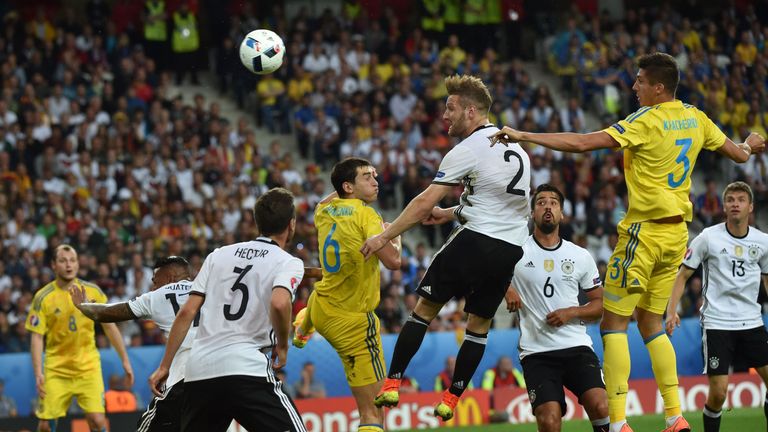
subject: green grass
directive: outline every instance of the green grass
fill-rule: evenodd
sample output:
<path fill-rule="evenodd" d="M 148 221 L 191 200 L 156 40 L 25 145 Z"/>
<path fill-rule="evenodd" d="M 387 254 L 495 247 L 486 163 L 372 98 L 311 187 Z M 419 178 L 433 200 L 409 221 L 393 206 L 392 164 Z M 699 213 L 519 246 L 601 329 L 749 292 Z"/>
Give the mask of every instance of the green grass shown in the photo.
<path fill-rule="evenodd" d="M 748 432 L 766 430 L 766 421 L 762 408 L 743 408 L 723 412 L 721 424 L 721 431 L 735 431 Z M 527 423 L 529 424 L 515 425 L 510 429 L 510 424 L 499 424 L 472 426 L 452 428 L 447 427 L 432 429 L 433 431 L 480 432 L 507 432 L 511 430 L 518 432 L 537 432 L 536 423 Z M 647 415 L 638 417 L 629 417 L 629 423 L 636 432 L 643 432 L 662 431 L 664 424 L 663 415 Z M 581 420 L 563 422 L 562 432 L 592 432 L 591 424 L 587 421 Z M 703 431 L 702 418 L 701 412 L 689 412 L 684 415 L 695 432 Z M 412 432 L 421 431 L 413 428 Z"/>

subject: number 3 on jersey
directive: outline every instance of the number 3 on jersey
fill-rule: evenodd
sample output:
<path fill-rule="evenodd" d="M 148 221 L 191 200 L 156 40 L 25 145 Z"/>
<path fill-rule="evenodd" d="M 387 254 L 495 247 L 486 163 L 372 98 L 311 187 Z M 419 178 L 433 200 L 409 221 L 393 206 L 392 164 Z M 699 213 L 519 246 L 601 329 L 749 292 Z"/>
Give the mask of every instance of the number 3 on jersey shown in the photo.
<path fill-rule="evenodd" d="M 322 253 L 322 261 L 323 267 L 327 272 L 332 273 L 338 272 L 340 268 L 340 245 L 337 240 L 333 239 L 333 235 L 335 232 L 337 224 L 334 223 L 324 241 Z M 328 250 L 330 247 L 333 251 L 334 258 L 333 261 L 333 265 L 329 265 L 328 254 Z"/>
<path fill-rule="evenodd" d="M 668 174 L 668 183 L 671 188 L 676 188 L 683 184 L 690 170 L 690 161 L 687 154 L 692 144 L 692 138 L 685 138 L 683 139 L 679 139 L 675 141 L 675 146 L 681 146 L 680 152 L 675 161 L 677 164 L 683 163 L 683 173 L 679 180 L 675 180 L 673 172 Z"/>

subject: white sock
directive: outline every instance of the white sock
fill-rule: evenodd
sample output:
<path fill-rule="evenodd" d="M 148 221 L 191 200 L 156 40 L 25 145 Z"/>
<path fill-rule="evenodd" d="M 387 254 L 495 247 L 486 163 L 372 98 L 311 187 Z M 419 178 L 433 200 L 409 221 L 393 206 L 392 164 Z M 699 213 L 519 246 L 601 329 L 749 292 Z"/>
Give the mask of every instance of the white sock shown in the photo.
<path fill-rule="evenodd" d="M 666 423 L 666 427 L 669 427 L 673 425 L 677 419 L 681 417 L 680 415 L 678 415 L 674 416 L 668 417 L 665 419 Z"/>
<path fill-rule="evenodd" d="M 610 426 L 610 432 L 621 432 L 621 427 L 622 429 L 623 425 L 627 423 L 626 420 L 620 420 L 622 421 L 611 423 Z"/>
<path fill-rule="evenodd" d="M 610 419 L 611 418 L 607 417 L 599 419 L 593 420 L 592 419 L 591 424 L 594 426 L 600 426 L 605 425 L 610 423 Z"/>

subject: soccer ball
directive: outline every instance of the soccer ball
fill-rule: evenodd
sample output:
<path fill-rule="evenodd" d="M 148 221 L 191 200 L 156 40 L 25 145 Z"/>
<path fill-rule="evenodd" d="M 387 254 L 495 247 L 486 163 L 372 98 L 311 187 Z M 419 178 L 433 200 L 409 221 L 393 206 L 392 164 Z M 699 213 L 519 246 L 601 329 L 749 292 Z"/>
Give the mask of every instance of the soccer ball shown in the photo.
<path fill-rule="evenodd" d="M 269 30 L 263 29 L 259 29 L 253 31 L 246 35 L 240 46 L 239 53 L 242 64 L 249 70 L 256 74 L 268 74 L 274 72 L 282 65 L 285 49 L 282 39 L 275 33 Z"/>

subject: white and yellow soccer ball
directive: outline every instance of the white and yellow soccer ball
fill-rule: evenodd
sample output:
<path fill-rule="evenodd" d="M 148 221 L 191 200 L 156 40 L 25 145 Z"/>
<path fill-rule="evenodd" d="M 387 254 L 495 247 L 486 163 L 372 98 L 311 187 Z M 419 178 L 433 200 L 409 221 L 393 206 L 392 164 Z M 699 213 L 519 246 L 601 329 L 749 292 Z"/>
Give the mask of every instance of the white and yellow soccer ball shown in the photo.
<path fill-rule="evenodd" d="M 274 72 L 282 65 L 285 51 L 285 47 L 283 41 L 277 34 L 272 31 L 264 29 L 257 29 L 247 34 L 240 45 L 239 52 L 240 58 L 242 63 L 247 69 L 256 74 L 268 74 Z"/>

